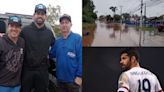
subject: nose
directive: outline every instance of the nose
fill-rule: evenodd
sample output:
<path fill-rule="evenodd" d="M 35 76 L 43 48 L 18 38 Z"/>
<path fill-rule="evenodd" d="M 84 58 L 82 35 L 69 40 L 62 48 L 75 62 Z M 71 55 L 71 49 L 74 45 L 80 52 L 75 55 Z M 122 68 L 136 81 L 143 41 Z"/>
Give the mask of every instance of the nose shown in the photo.
<path fill-rule="evenodd" d="M 64 21 L 63 24 L 64 28 L 66 25 L 66 23 Z"/>
<path fill-rule="evenodd" d="M 14 26 L 12 28 L 13 30 L 17 30 L 15 29 L 18 27 Z"/>
<path fill-rule="evenodd" d="M 42 14 L 41 14 L 36 15 L 40 18 L 41 16 L 42 18 Z"/>
<path fill-rule="evenodd" d="M 122 62 L 124 61 L 120 60 L 120 64 L 124 63 Z"/>

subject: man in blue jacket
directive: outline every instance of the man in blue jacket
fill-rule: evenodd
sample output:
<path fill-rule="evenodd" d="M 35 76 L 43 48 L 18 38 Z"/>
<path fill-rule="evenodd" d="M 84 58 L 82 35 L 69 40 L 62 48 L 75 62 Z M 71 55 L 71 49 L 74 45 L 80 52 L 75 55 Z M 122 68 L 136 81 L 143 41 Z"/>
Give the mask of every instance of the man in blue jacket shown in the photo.
<path fill-rule="evenodd" d="M 69 15 L 65 14 L 64 15 L 60 17 L 60 27 L 62 34 L 62 36 L 57 39 L 50 52 L 50 58 L 56 58 L 56 73 L 58 84 L 58 91 L 56 92 L 77 92 L 81 91 L 79 89 L 82 83 L 82 40 L 81 36 L 75 33 L 74 33 L 70 30 L 72 25 L 71 21 L 71 17 Z"/>

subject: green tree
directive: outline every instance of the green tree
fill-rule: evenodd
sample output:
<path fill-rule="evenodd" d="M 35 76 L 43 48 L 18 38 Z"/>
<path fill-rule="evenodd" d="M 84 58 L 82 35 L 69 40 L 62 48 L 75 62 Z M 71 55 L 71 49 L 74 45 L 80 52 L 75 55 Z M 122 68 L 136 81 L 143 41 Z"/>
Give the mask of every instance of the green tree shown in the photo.
<path fill-rule="evenodd" d="M 83 0 L 83 16 L 82 14 L 83 22 L 86 23 L 94 23 L 97 18 L 97 14 L 95 13 L 98 11 L 94 11 L 95 7 L 93 1 L 91 0 Z"/>
<path fill-rule="evenodd" d="M 113 18 L 114 18 L 115 22 L 120 22 L 121 18 L 121 16 L 117 14 L 115 14 Z"/>
<path fill-rule="evenodd" d="M 122 15 L 124 20 L 128 20 L 129 22 L 130 18 L 130 14 L 128 13 L 123 13 Z"/>
<path fill-rule="evenodd" d="M 59 19 L 59 18 L 61 15 L 61 7 L 58 5 L 55 7 L 51 5 L 50 4 L 47 8 L 47 14 L 48 16 L 47 20 L 50 24 L 53 29 L 55 34 L 57 37 L 61 35 L 60 28 L 59 30 L 59 25 L 56 24 L 56 23 Z"/>
<path fill-rule="evenodd" d="M 98 19 L 100 20 L 98 21 L 103 21 L 107 18 L 106 17 L 105 15 L 100 15 Z"/>
<path fill-rule="evenodd" d="M 47 21 L 52 25 L 50 26 L 55 26 L 55 24 L 59 19 L 61 12 L 60 13 L 61 7 L 58 5 L 55 7 L 49 4 L 48 8 L 47 6 L 47 12 L 48 10 L 47 14 L 48 16 Z"/>
<path fill-rule="evenodd" d="M 109 8 L 113 13 L 113 17 L 115 15 L 117 8 L 116 6 L 112 6 Z"/>
<path fill-rule="evenodd" d="M 106 17 L 106 21 L 109 22 L 113 21 L 113 17 L 112 19 L 111 15 L 107 15 Z"/>

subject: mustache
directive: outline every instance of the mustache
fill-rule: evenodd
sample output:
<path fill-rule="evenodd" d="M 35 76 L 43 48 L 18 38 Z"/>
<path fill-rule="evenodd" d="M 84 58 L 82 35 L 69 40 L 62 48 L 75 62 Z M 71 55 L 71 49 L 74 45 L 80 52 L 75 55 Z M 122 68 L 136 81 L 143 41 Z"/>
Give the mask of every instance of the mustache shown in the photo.
<path fill-rule="evenodd" d="M 42 19 L 44 18 L 40 17 L 36 19 L 41 19 L 44 20 Z"/>

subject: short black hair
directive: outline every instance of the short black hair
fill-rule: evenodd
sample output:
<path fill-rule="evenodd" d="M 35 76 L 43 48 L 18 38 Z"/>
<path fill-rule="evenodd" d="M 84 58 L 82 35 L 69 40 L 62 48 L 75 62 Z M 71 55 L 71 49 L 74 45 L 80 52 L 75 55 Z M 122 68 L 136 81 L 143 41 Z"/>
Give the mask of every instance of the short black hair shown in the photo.
<path fill-rule="evenodd" d="M 130 58 L 130 60 L 132 56 L 135 56 L 137 61 L 139 62 L 139 51 L 138 53 L 137 48 L 131 47 L 127 48 L 126 48 L 119 54 L 121 55 L 125 53 L 127 53 L 127 54 Z"/>

